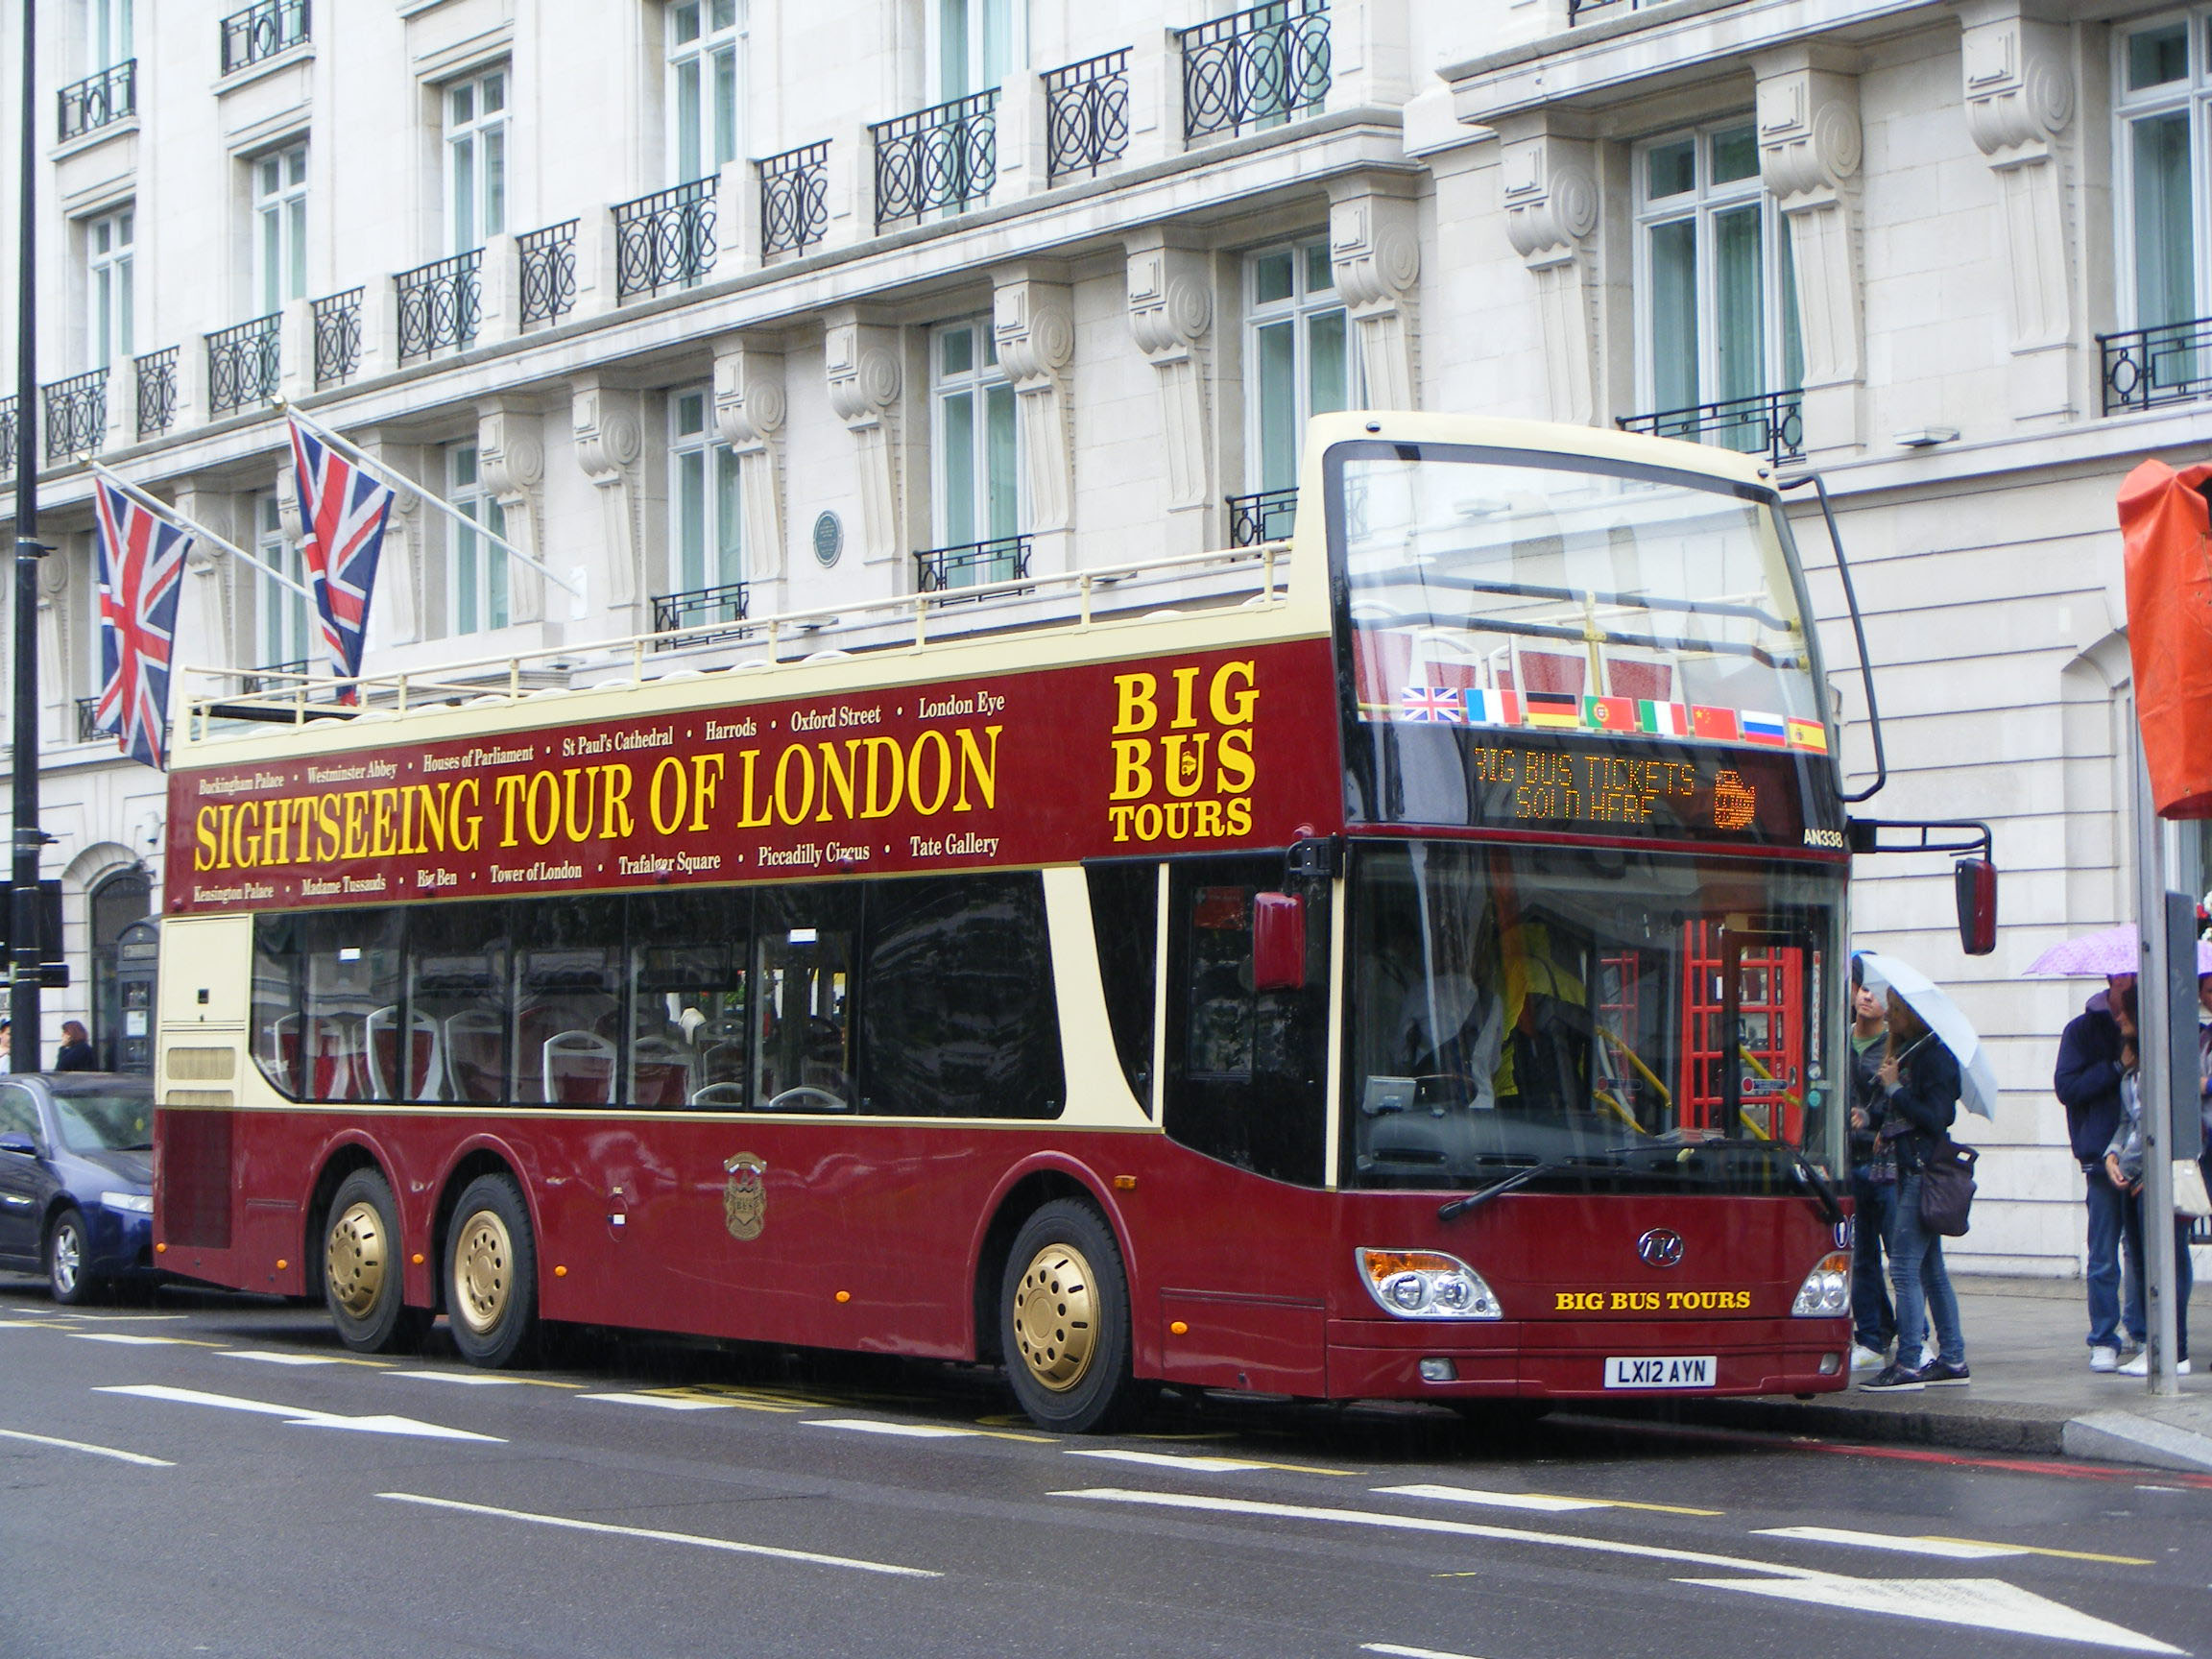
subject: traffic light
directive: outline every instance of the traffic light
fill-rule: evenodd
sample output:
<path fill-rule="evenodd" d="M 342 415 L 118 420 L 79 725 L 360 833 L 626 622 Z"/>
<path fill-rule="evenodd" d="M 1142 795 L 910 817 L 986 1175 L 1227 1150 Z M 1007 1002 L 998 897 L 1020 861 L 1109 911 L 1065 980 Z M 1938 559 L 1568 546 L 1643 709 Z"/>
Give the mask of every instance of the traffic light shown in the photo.
<path fill-rule="evenodd" d="M 66 988 L 70 982 L 68 966 L 62 956 L 61 882 L 58 879 L 41 879 L 40 884 L 40 984 L 47 989 Z M 12 965 L 13 946 L 11 936 L 13 910 L 12 902 L 0 907 L 0 958 Z"/>

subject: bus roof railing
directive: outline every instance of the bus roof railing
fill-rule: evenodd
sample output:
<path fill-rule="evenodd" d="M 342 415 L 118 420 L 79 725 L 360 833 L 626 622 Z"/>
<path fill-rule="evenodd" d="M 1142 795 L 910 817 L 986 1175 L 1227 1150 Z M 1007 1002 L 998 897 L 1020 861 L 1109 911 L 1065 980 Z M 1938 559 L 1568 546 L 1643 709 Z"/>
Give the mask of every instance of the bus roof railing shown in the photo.
<path fill-rule="evenodd" d="M 678 658 L 660 673 L 648 674 L 647 663 L 691 647 L 750 648 L 766 654 L 731 666 L 766 668 L 895 649 L 917 652 L 983 635 L 1080 632 L 1107 619 L 1125 619 L 1142 602 L 1101 606 L 1101 591 L 1249 565 L 1258 579 L 1248 594 L 1240 584 L 1227 595 L 1186 595 L 1205 602 L 1274 605 L 1287 601 L 1287 584 L 1277 579 L 1292 543 L 1279 540 L 1252 545 L 1107 565 L 734 619 L 721 619 L 581 644 L 555 645 L 413 670 L 351 677 L 284 669 L 182 666 L 187 741 L 205 741 L 210 721 L 300 725 L 321 720 L 349 720 L 371 712 L 399 715 L 469 704 L 509 704 L 541 692 L 651 683 L 703 672 Z M 1074 598 L 1074 609 L 1029 617 L 1006 614 L 1016 602 L 1043 600 L 1057 591 Z M 193 681 L 255 681 L 255 689 L 194 694 Z M 807 647 L 800 656 L 782 655 L 794 640 Z M 951 608 L 950 626 L 930 626 Z M 827 646 L 831 637 L 844 638 L 851 650 Z M 314 692 L 344 701 L 310 701 Z"/>

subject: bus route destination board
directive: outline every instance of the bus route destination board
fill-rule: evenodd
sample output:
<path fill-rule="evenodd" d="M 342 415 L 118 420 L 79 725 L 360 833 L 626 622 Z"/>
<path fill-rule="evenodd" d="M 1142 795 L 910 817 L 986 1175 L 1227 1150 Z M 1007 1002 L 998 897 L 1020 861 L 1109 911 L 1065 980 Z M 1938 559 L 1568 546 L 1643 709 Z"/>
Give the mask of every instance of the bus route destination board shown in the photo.
<path fill-rule="evenodd" d="M 752 702 L 530 729 L 499 729 L 430 743 L 330 749 L 311 756 L 180 770 L 171 776 L 166 909 L 171 913 L 625 889 L 673 883 L 903 873 L 1268 847 L 1342 829 L 1331 650 L 1325 640 L 1304 640 L 1058 669 Z"/>

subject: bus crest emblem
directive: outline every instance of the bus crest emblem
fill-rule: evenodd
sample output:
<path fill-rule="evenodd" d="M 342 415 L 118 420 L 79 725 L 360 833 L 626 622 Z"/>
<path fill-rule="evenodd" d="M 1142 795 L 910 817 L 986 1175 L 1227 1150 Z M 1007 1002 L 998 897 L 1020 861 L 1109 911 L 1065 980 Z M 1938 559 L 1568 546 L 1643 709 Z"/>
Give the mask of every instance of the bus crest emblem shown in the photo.
<path fill-rule="evenodd" d="M 724 1167 L 729 1177 L 724 1190 L 724 1215 L 728 1231 L 736 1239 L 749 1241 L 759 1237 L 764 1227 L 766 1201 L 764 1162 L 751 1153 L 741 1152 L 725 1161 Z"/>

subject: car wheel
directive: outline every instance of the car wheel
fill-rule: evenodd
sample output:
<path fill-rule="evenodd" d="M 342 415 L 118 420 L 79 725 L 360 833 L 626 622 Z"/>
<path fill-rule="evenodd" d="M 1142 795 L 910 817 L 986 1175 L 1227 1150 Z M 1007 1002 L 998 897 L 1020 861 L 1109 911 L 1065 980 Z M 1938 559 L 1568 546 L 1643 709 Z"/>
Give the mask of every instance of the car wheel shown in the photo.
<path fill-rule="evenodd" d="M 400 1231 L 394 1195 L 382 1173 L 365 1166 L 347 1175 L 332 1196 L 323 1248 L 322 1276 L 325 1300 L 341 1340 L 353 1351 L 372 1355 L 418 1346 L 432 1317 L 427 1310 L 408 1309 L 404 1302 Z"/>
<path fill-rule="evenodd" d="M 84 1219 L 81 1212 L 71 1207 L 60 1212 L 49 1228 L 43 1255 L 53 1297 L 57 1303 L 74 1306 L 91 1301 L 99 1286 L 89 1269 L 89 1238 Z"/>
<path fill-rule="evenodd" d="M 533 1348 L 539 1326 L 534 1237 L 522 1193 L 512 1178 L 504 1175 L 478 1176 L 462 1193 L 447 1238 L 445 1286 L 449 1330 L 462 1357 L 482 1367 L 498 1368 L 525 1362 Z"/>
<path fill-rule="evenodd" d="M 1103 1215 L 1090 1203 L 1063 1198 L 1041 1207 L 1019 1231 L 1010 1252 L 1000 1298 L 1000 1344 L 1008 1379 L 1024 1412 L 1043 1429 L 1068 1433 L 1105 1432 L 1140 1413 L 1153 1390 L 1132 1378 L 1129 1301 L 1120 1251 Z"/>

